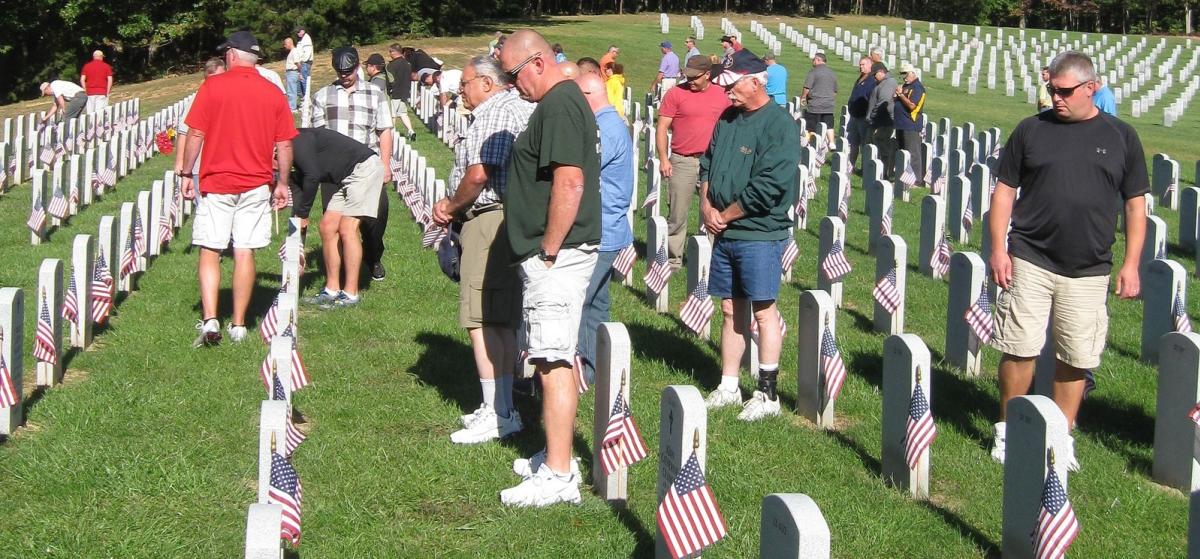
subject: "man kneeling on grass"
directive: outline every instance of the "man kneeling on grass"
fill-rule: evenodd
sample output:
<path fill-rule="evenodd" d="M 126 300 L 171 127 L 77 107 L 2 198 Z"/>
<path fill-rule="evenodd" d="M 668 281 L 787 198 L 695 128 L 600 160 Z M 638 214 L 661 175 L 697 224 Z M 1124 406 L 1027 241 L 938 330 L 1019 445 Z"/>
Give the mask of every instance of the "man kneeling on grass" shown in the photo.
<path fill-rule="evenodd" d="M 354 306 L 359 302 L 359 280 L 363 257 L 363 247 L 359 232 L 360 218 L 376 218 L 383 185 L 383 169 L 379 155 L 362 143 L 327 128 L 305 128 L 293 141 L 294 166 L 290 183 L 293 194 L 293 215 L 307 220 L 319 183 L 334 184 L 335 188 L 323 189 L 324 213 L 319 224 L 326 275 L 325 293 L 335 295 L 319 306 L 324 309 Z"/>

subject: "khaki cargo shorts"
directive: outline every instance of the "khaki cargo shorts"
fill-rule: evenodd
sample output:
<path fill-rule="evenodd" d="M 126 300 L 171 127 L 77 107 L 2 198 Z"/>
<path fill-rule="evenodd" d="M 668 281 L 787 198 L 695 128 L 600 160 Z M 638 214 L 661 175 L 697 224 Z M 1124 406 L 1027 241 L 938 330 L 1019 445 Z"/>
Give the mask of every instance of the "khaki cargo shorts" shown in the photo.
<path fill-rule="evenodd" d="M 1039 356 L 1045 343 L 1048 320 L 1053 322 L 1054 346 L 1057 359 L 1077 369 L 1093 369 L 1099 366 L 1107 335 L 1108 319 L 1106 304 L 1109 281 L 1109 275 L 1074 278 L 1059 275 L 1016 257 L 1012 259 L 1012 279 L 1008 289 L 998 295 L 996 305 L 997 334 L 992 343 L 995 348 L 1009 355 L 1027 358 Z"/>
<path fill-rule="evenodd" d="M 517 327 L 521 310 L 521 296 L 516 269 L 512 264 L 511 248 L 508 240 L 503 211 L 493 210 L 476 216 L 463 224 L 460 236 L 463 251 L 460 260 L 460 283 L 459 326 L 467 329 L 488 326 Z"/>
<path fill-rule="evenodd" d="M 367 159 L 357 164 L 350 175 L 343 180 L 342 186 L 332 197 L 325 207 L 325 212 L 336 212 L 346 217 L 365 218 L 373 218 L 377 217 L 382 189 L 384 172 L 381 160 L 378 155 L 373 155 Z"/>
<path fill-rule="evenodd" d="M 524 326 L 519 335 L 530 359 L 543 359 L 549 362 L 559 361 L 573 363 L 581 320 L 584 299 L 598 256 L 596 246 L 586 247 L 561 249 L 554 264 L 550 268 L 536 255 L 528 258 L 520 264 L 520 273 L 523 283 L 523 305 L 522 310 Z"/>

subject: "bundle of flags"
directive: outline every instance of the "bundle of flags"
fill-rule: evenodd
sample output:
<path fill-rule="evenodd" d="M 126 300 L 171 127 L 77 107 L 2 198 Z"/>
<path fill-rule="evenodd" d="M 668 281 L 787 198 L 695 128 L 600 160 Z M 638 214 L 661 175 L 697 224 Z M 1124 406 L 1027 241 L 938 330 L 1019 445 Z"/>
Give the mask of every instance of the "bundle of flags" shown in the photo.
<path fill-rule="evenodd" d="M 727 526 L 722 514 L 718 508 L 712 491 L 705 479 L 699 464 L 695 449 L 676 475 L 657 510 L 656 517 L 658 528 L 672 557 L 678 559 L 694 555 L 727 536 Z"/>
<path fill-rule="evenodd" d="M 103 323 L 108 317 L 114 302 L 114 295 L 113 290 L 114 284 L 113 277 L 109 270 L 103 253 L 98 253 L 94 266 L 91 285 L 92 319 L 97 324 Z"/>
<path fill-rule="evenodd" d="M 20 396 L 17 392 L 15 387 L 13 378 L 5 360 L 2 351 L 0 351 L 0 409 L 6 409 L 11 407 L 17 405 Z M 0 343 L 3 343 L 3 330 L 0 330 Z"/>
<path fill-rule="evenodd" d="M 799 248 L 794 238 L 789 238 L 781 257 L 781 265 L 784 273 L 788 273 L 793 266 L 799 255 Z"/>
<path fill-rule="evenodd" d="M 715 306 L 708 292 L 707 278 L 702 275 L 683 303 L 680 312 L 681 319 L 685 326 L 697 334 L 708 328 L 711 318 L 715 311 Z"/>
<path fill-rule="evenodd" d="M 38 315 L 33 352 L 33 356 L 37 361 L 52 364 L 57 363 L 57 355 L 50 313 L 47 298 L 43 293 Z"/>
<path fill-rule="evenodd" d="M 936 275 L 941 276 L 945 276 L 949 271 L 952 249 L 948 237 L 944 234 L 939 236 L 939 240 L 932 255 L 930 265 Z"/>
<path fill-rule="evenodd" d="M 835 240 L 833 245 L 821 264 L 821 269 L 827 280 L 832 283 L 841 281 L 846 275 L 852 271 L 851 265 L 847 259 L 840 240 Z"/>
<path fill-rule="evenodd" d="M 448 235 L 448 231 L 446 227 L 430 223 L 426 225 L 422 238 L 421 244 L 423 248 L 427 248 L 436 247 L 441 240 Z"/>
<path fill-rule="evenodd" d="M 647 457 L 648 451 L 645 443 L 632 417 L 632 413 L 624 394 L 624 378 L 622 378 L 622 389 L 618 390 L 611 412 L 605 435 L 602 440 L 600 454 L 602 471 L 605 476 L 610 475 L 619 469 L 628 467 Z"/>
<path fill-rule="evenodd" d="M 667 285 L 672 274 L 667 255 L 666 247 L 662 246 L 656 251 L 653 261 L 650 262 L 645 277 L 645 282 L 648 288 L 655 293 L 662 293 L 664 289 Z"/>
<path fill-rule="evenodd" d="M 620 274 L 622 278 L 626 278 L 630 277 L 633 265 L 637 256 L 636 249 L 632 243 L 618 252 L 612 266 L 615 271 Z"/>
<path fill-rule="evenodd" d="M 68 284 L 67 289 L 64 295 L 64 303 L 61 311 L 61 315 L 63 319 L 70 323 L 75 323 L 78 319 L 78 303 L 77 286 L 74 271 L 70 270 L 67 275 L 68 279 Z"/>
<path fill-rule="evenodd" d="M 905 456 L 906 462 L 910 469 L 916 468 L 923 452 L 930 447 L 937 434 L 928 400 L 922 388 L 921 372 L 918 367 L 916 383 L 912 392 L 906 423 L 905 442 Z"/>
<path fill-rule="evenodd" d="M 1183 287 L 1181 286 L 1175 293 L 1173 302 L 1172 313 L 1174 319 L 1175 331 L 1183 333 L 1187 333 L 1192 332 L 1192 328 L 1182 296 Z"/>
<path fill-rule="evenodd" d="M 1053 448 L 1047 450 L 1047 472 L 1041 499 L 1041 505 L 1032 536 L 1035 557 L 1039 559 L 1062 559 L 1080 531 L 1080 526 L 1064 488 L 1054 466 Z"/>
<path fill-rule="evenodd" d="M 900 302 L 900 294 L 897 284 L 897 270 L 894 264 L 890 271 L 886 274 L 877 283 L 873 291 L 873 297 L 888 314 L 894 313 L 898 309 Z"/>
<path fill-rule="evenodd" d="M 820 350 L 821 370 L 823 381 L 825 401 L 830 402 L 836 400 L 845 381 L 847 374 L 847 370 L 836 344 L 831 329 L 827 325 L 823 330 Z"/>
<path fill-rule="evenodd" d="M 992 341 L 995 331 L 995 323 L 992 314 L 992 304 L 987 289 L 986 279 L 982 285 L 978 296 L 971 306 L 966 310 L 964 317 L 973 334 L 981 343 L 986 344 Z"/>

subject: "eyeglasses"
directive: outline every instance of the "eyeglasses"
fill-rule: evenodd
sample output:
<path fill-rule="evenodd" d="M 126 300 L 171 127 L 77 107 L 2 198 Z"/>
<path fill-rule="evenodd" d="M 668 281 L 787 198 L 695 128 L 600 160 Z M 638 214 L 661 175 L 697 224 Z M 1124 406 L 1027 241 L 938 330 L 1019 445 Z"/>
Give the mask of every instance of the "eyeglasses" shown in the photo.
<path fill-rule="evenodd" d="M 462 91 L 466 89 L 467 84 L 479 79 L 484 78 L 490 78 L 489 76 L 481 74 L 467 80 L 461 80 L 459 90 Z"/>
<path fill-rule="evenodd" d="M 538 52 L 531 55 L 512 69 L 506 72 L 509 77 L 514 81 L 516 80 L 521 70 L 530 63 L 542 55 L 542 52 Z"/>
<path fill-rule="evenodd" d="M 1048 83 L 1045 85 L 1048 92 L 1052 97 L 1056 95 L 1064 99 L 1071 97 L 1075 91 L 1075 90 L 1084 85 L 1091 83 L 1091 81 L 1085 81 L 1068 88 L 1057 88 Z"/>

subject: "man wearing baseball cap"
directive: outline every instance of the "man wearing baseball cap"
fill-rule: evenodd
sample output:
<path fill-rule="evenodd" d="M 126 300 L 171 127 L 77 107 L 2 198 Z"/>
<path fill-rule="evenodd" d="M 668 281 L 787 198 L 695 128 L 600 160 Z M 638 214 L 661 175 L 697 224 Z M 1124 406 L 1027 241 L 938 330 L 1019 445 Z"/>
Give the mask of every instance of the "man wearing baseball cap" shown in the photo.
<path fill-rule="evenodd" d="M 894 125 L 894 98 L 897 87 L 897 82 L 888 72 L 886 65 L 880 61 L 872 64 L 871 70 L 878 84 L 871 94 L 868 100 L 868 108 L 867 121 L 869 129 L 868 142 L 877 147 L 880 159 L 883 164 L 883 178 L 889 180 L 894 176 L 893 168 L 894 163 L 893 158 L 896 147 L 893 139 Z"/>
<path fill-rule="evenodd" d="M 700 158 L 708 148 L 714 127 L 723 112 L 730 107 L 730 102 L 723 89 L 711 84 L 712 63 L 707 56 L 690 57 L 683 72 L 686 80 L 683 86 L 671 88 L 664 96 L 660 109 L 656 131 L 656 142 L 661 176 L 668 181 L 668 255 L 670 266 L 674 271 L 682 266 L 686 240 L 690 230 L 688 226 L 691 204 L 699 182 Z"/>
<path fill-rule="evenodd" d="M 741 421 L 753 421 L 781 413 L 776 389 L 782 341 L 779 312 L 776 305 L 782 271 L 781 258 L 794 224 L 788 213 L 796 195 L 795 184 L 799 160 L 797 128 L 785 109 L 772 101 L 765 91 L 767 64 L 745 48 L 732 56 L 731 63 L 714 82 L 726 90 L 733 106 L 717 123 L 708 149 L 700 161 L 701 216 L 708 233 L 715 236 L 710 264 L 709 293 L 720 298 L 724 320 L 721 334 L 722 376 L 721 385 L 706 398 L 709 409 L 742 404 Z M 745 347 L 743 326 L 734 319 L 751 311 L 759 333 L 759 356 L 758 385 L 750 399 L 743 403 L 738 382 L 739 369 Z"/>
<path fill-rule="evenodd" d="M 924 125 L 924 117 L 923 108 L 926 102 L 926 93 L 918 70 L 911 64 L 906 62 L 901 65 L 900 73 L 903 83 L 895 88 L 895 105 L 893 109 L 894 125 L 898 147 L 908 151 L 912 168 L 918 185 L 924 183 L 924 158 L 922 154 L 921 132 Z"/>
<path fill-rule="evenodd" d="M 311 73 L 311 69 L 314 58 L 314 49 L 312 39 L 305 26 L 301 25 L 296 27 L 295 32 L 298 40 L 296 44 L 297 58 L 299 64 L 300 80 L 300 88 L 299 92 L 302 97 L 308 94 L 307 87 L 307 83 Z"/>
<path fill-rule="evenodd" d="M 80 84 L 84 89 L 87 96 L 86 113 L 90 113 L 102 110 L 108 106 L 108 99 L 113 83 L 113 71 L 110 65 L 104 61 L 105 55 L 101 50 L 95 50 L 92 54 L 92 60 L 83 66 L 80 72 Z"/>
<path fill-rule="evenodd" d="M 246 314 L 256 277 L 253 251 L 269 244 L 271 223 L 273 158 L 280 169 L 290 169 L 292 162 L 292 140 L 297 134 L 287 102 L 274 85 L 260 77 L 254 66 L 262 52 L 257 41 L 248 31 L 237 31 L 217 49 L 223 54 L 228 71 L 205 79 L 191 105 L 185 121 L 189 129 L 180 176 L 182 193 L 188 199 L 197 198 L 192 243 L 200 248 L 198 268 L 202 313 L 194 346 L 211 345 L 222 340 L 217 316 L 221 253 L 232 244 L 234 256 L 233 286 L 233 313 L 227 330 L 231 341 L 238 342 L 246 337 Z M 283 207 L 289 193 L 286 172 L 275 180 L 274 207 Z M 203 156 L 200 172 L 201 184 L 198 198 L 194 189 L 192 168 L 202 152 Z"/>
<path fill-rule="evenodd" d="M 672 45 L 670 41 L 664 41 L 659 45 L 662 53 L 659 70 L 650 88 L 650 92 L 655 92 L 657 87 L 661 86 L 655 95 L 659 100 L 665 93 L 676 85 L 679 74 L 680 67 L 679 56 L 672 51 Z"/>

